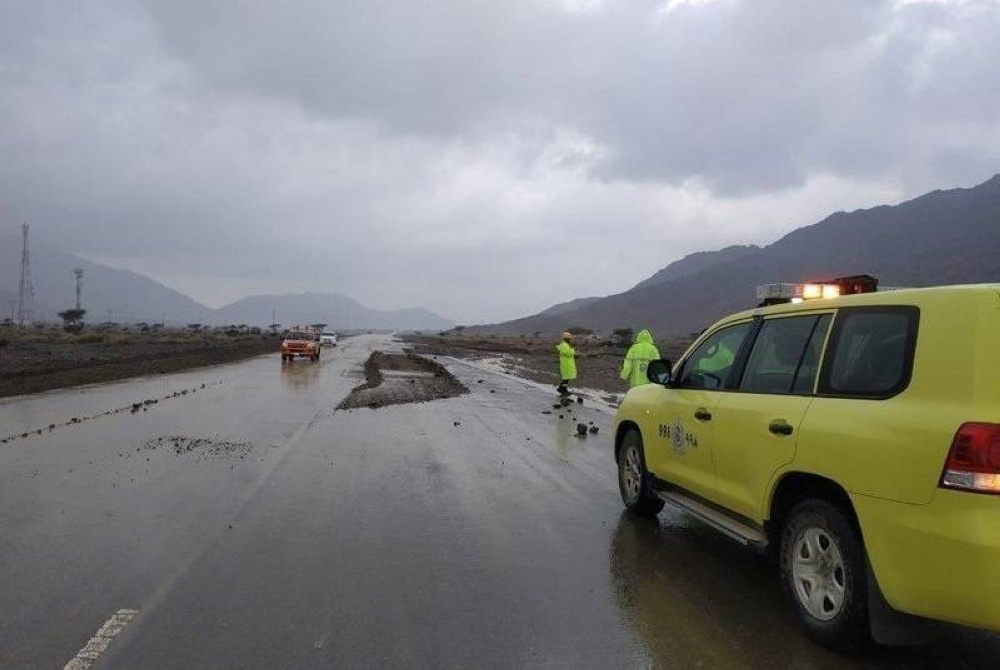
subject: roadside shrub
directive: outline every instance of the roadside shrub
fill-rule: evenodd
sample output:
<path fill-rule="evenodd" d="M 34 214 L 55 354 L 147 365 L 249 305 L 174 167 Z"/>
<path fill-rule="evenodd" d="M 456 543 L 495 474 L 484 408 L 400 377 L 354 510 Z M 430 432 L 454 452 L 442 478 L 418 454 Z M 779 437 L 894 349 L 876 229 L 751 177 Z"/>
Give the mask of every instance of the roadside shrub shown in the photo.
<path fill-rule="evenodd" d="M 87 333 L 75 339 L 75 342 L 81 344 L 99 344 L 105 342 L 105 335 L 98 333 Z"/>
<path fill-rule="evenodd" d="M 230 328 L 225 331 L 228 336 L 231 337 L 237 337 L 240 333 L 240 331 L 236 328 Z"/>
<path fill-rule="evenodd" d="M 2 348 L 8 346 L 8 340 L 5 338 L 0 338 L 0 348 Z"/>
<path fill-rule="evenodd" d="M 634 339 L 634 330 L 630 327 L 614 329 L 613 334 L 618 339 L 621 344 L 631 344 Z"/>

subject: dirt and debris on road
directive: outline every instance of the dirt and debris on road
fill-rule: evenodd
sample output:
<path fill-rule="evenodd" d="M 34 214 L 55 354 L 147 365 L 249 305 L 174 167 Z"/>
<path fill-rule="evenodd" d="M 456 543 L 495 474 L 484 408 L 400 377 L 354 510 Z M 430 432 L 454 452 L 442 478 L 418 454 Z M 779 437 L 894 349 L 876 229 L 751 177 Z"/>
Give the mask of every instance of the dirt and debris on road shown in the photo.
<path fill-rule="evenodd" d="M 6 344 L 0 348 L 0 397 L 35 393 L 54 389 L 139 376 L 172 372 L 190 368 L 235 361 L 278 350 L 279 340 L 265 335 L 230 336 L 212 333 L 197 334 L 184 332 L 150 333 L 96 333 L 86 331 L 79 335 L 48 331 L 42 332 L 7 328 L 2 331 Z"/>
<path fill-rule="evenodd" d="M 180 436 L 169 436 L 152 439 L 146 442 L 144 448 L 148 450 L 154 450 L 164 447 L 171 448 L 176 455 L 196 453 L 201 457 L 224 458 L 238 458 L 245 459 L 252 450 L 253 446 L 250 442 L 236 442 L 203 438 L 195 438 Z"/>
<path fill-rule="evenodd" d="M 555 351 L 556 342 L 546 338 L 499 336 L 449 335 L 444 336 L 410 335 L 402 338 L 412 352 L 427 356 L 448 356 L 489 363 L 499 371 L 540 383 L 550 384 L 554 387 L 559 383 L 558 360 Z M 595 389 L 611 394 L 621 394 L 628 390 L 628 384 L 620 378 L 620 371 L 627 347 L 607 340 L 580 338 L 574 343 L 577 353 L 579 378 L 569 387 Z M 675 361 L 691 343 L 686 338 L 657 342 L 660 354 Z M 614 405 L 618 400 L 611 395 L 606 400 Z"/>
<path fill-rule="evenodd" d="M 461 395 L 470 391 L 439 363 L 415 354 L 399 354 L 374 351 L 364 365 L 365 383 L 355 388 L 339 405 L 339 409 L 367 408 L 377 409 L 383 406 L 406 403 L 422 402 Z"/>
<path fill-rule="evenodd" d="M 197 392 L 211 386 L 217 386 L 223 382 L 215 382 L 207 385 L 203 383 L 199 386 L 188 389 L 182 389 L 157 398 L 149 398 L 131 403 L 130 405 L 113 408 L 102 411 L 81 416 L 74 416 L 57 423 L 50 423 L 46 429 L 50 433 L 58 428 L 81 424 L 85 422 L 128 412 L 133 415 L 147 411 L 153 406 L 170 399 L 183 397 Z M 29 432 L 7 435 L 0 434 L 0 445 L 11 443 L 18 439 L 25 439 L 32 435 L 41 435 L 45 429 L 40 428 Z"/>

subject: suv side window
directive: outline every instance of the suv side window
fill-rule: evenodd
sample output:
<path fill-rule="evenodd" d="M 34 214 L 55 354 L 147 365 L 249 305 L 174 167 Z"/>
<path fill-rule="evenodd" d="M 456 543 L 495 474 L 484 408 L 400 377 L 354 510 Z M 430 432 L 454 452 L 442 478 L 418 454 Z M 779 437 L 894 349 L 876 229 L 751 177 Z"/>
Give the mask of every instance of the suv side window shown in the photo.
<path fill-rule="evenodd" d="M 815 335 L 819 321 L 829 324 L 829 315 L 809 315 L 766 319 L 762 324 L 747 362 L 740 390 L 753 393 L 767 393 L 782 394 L 807 392 L 811 393 L 814 383 L 823 340 L 817 344 Z M 825 327 L 821 332 L 825 339 Z"/>
<path fill-rule="evenodd" d="M 886 398 L 901 392 L 908 384 L 912 369 L 919 312 L 913 307 L 864 309 L 860 308 L 841 310 L 829 345 L 828 362 L 824 367 L 820 382 L 820 392 L 829 394 L 861 397 Z"/>
<path fill-rule="evenodd" d="M 713 390 L 724 388 L 742 344 L 751 327 L 751 321 L 719 329 L 699 345 L 685 361 L 676 385 L 684 388 L 692 388 Z"/>
<path fill-rule="evenodd" d="M 805 352 L 799 366 L 793 386 L 792 393 L 797 394 L 813 394 L 823 351 L 832 318 L 832 314 L 824 314 L 819 319 L 814 328 Z"/>

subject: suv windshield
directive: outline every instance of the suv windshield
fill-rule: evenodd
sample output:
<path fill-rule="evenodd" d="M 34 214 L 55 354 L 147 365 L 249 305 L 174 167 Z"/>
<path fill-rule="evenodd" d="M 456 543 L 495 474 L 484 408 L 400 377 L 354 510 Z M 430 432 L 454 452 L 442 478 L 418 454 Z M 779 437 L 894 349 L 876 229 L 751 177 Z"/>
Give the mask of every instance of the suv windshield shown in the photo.
<path fill-rule="evenodd" d="M 690 355 L 685 363 L 679 379 L 679 386 L 686 388 L 719 389 L 724 387 L 737 353 L 751 326 L 750 321 L 724 328 L 711 335 Z"/>

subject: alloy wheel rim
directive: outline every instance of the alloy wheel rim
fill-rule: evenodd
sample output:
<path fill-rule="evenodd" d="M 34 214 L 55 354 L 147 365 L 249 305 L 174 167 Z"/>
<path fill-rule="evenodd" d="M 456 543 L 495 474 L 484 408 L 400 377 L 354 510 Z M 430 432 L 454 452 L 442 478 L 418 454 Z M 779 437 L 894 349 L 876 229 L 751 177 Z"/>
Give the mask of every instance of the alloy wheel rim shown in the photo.
<path fill-rule="evenodd" d="M 641 478 L 641 468 L 637 449 L 633 446 L 628 446 L 625 451 L 622 460 L 622 464 L 620 469 L 622 485 L 628 502 L 633 502 L 638 499 L 639 495 Z"/>
<path fill-rule="evenodd" d="M 803 608 L 813 617 L 822 621 L 829 621 L 839 614 L 844 605 L 846 590 L 846 568 L 841 551 L 830 535 L 825 529 L 813 526 L 805 529 L 798 536 L 793 546 L 792 561 L 792 577 L 795 594 Z"/>

